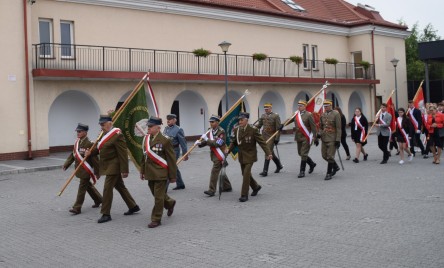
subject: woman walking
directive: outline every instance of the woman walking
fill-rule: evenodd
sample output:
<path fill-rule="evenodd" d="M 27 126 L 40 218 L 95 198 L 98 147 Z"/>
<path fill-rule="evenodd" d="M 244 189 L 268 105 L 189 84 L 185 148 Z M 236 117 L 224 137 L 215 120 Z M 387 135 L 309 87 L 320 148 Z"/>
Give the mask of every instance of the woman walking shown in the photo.
<path fill-rule="evenodd" d="M 437 112 L 436 106 L 430 106 L 429 109 L 430 113 L 427 119 L 427 129 L 429 133 L 429 137 L 428 138 L 430 143 L 430 149 L 434 157 L 433 164 L 440 164 L 440 159 L 442 151 L 443 145 L 444 136 L 442 132 L 444 132 L 444 114 Z M 443 137 L 440 137 L 440 132 L 442 133 Z"/>
<path fill-rule="evenodd" d="M 399 108 L 398 111 L 398 115 L 399 115 L 396 122 L 397 128 L 397 130 L 395 136 L 398 143 L 399 150 L 400 152 L 400 156 L 401 160 L 399 162 L 400 165 L 404 164 L 404 152 L 406 152 L 408 156 L 408 160 L 409 162 L 413 160 L 413 155 L 410 151 L 410 144 L 414 130 L 413 126 L 412 126 L 410 121 L 407 117 L 405 113 L 405 109 L 403 108 Z"/>
<path fill-rule="evenodd" d="M 362 113 L 361 107 L 360 109 L 359 107 L 355 109 L 353 120 L 352 118 L 351 123 L 351 137 L 354 142 L 355 142 L 356 148 L 356 156 L 353 160 L 353 162 L 358 163 L 359 163 L 359 157 L 362 152 L 363 156 L 363 160 L 366 161 L 369 155 L 365 152 L 364 147 L 367 143 L 368 142 L 363 140 L 367 137 L 368 129 L 368 122 L 366 118 Z"/>
<path fill-rule="evenodd" d="M 341 117 L 341 143 L 347 155 L 346 160 L 350 160 L 351 156 L 350 155 L 349 148 L 346 142 L 347 133 L 346 130 L 346 119 L 342 112 L 341 108 L 337 106 L 336 108 L 334 109 L 338 111 Z"/>

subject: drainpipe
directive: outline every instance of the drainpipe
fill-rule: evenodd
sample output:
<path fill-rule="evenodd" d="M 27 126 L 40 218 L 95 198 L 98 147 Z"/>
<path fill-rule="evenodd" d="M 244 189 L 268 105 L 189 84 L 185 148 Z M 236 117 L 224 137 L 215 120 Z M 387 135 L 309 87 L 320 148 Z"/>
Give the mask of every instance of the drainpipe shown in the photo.
<path fill-rule="evenodd" d="M 376 75 L 375 60 L 375 53 L 374 42 L 374 38 L 375 26 L 373 26 L 373 28 L 371 32 L 371 47 L 372 57 L 372 61 L 374 68 L 374 79 L 376 79 Z M 376 108 L 377 110 L 376 103 L 377 105 L 376 90 L 376 84 L 373 84 L 374 92 L 373 94 L 374 98 L 374 109 L 372 114 L 375 114 Z"/>
<path fill-rule="evenodd" d="M 26 85 L 26 104 L 27 124 L 27 128 L 28 150 L 28 155 L 26 159 L 27 160 L 31 160 L 33 159 L 32 154 L 31 131 L 30 105 L 30 87 L 29 68 L 29 64 L 28 59 L 29 61 L 28 48 L 28 41 L 27 18 L 27 0 L 23 0 L 23 4 L 24 26 L 24 41 L 25 63 Z"/>

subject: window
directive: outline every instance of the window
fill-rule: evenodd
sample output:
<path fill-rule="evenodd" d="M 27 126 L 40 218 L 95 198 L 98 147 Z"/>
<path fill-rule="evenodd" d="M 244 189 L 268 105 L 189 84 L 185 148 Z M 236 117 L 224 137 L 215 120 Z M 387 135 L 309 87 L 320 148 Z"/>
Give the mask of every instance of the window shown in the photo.
<path fill-rule="evenodd" d="M 282 2 L 283 2 L 293 9 L 297 11 L 305 11 L 305 9 L 301 6 L 293 2 L 295 1 L 292 0 L 282 0 Z"/>
<path fill-rule="evenodd" d="M 317 47 L 316 45 L 312 45 L 311 47 L 312 51 L 312 68 L 315 70 L 319 69 L 318 68 L 318 54 Z"/>
<path fill-rule="evenodd" d="M 73 48 L 73 22 L 65 21 L 61 21 L 60 25 L 61 37 L 61 54 L 62 58 L 69 58 L 73 57 L 74 53 Z"/>
<path fill-rule="evenodd" d="M 39 28 L 40 48 L 40 57 L 51 57 L 53 56 L 52 49 L 53 38 L 52 33 L 52 20 L 46 19 L 39 19 Z"/>
<path fill-rule="evenodd" d="M 304 69 L 308 69 L 309 67 L 309 45 L 307 44 L 303 44 L 303 67 Z"/>

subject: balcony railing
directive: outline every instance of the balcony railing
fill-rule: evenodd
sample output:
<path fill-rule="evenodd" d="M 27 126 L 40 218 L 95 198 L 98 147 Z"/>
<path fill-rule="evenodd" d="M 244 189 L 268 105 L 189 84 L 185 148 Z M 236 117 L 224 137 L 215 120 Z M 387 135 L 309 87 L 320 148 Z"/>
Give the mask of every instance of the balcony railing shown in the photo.
<path fill-rule="evenodd" d="M 33 69 L 42 69 L 82 70 L 105 71 L 136 72 L 144 72 L 148 71 L 165 73 L 225 75 L 224 54 L 213 53 L 205 58 L 196 56 L 191 52 L 149 49 L 79 45 L 67 45 L 51 43 L 33 44 Z M 345 62 L 340 62 L 335 65 L 328 64 L 324 61 L 307 59 L 307 61 L 298 65 L 286 58 L 269 57 L 262 61 L 253 60 L 253 56 L 227 54 L 228 76 L 259 76 L 282 77 L 319 78 L 354 79 L 375 79 L 374 64 L 366 70 L 363 65 Z"/>

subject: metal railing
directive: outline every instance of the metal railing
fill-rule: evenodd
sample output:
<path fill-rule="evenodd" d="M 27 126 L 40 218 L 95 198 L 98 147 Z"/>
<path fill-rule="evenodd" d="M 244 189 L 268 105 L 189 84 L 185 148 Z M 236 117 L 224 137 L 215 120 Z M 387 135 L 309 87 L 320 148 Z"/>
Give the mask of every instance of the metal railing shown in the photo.
<path fill-rule="evenodd" d="M 213 53 L 205 57 L 197 57 L 192 52 L 150 49 L 99 46 L 79 45 L 68 45 L 52 43 L 33 44 L 33 69 L 42 69 L 83 70 L 133 72 L 144 72 L 148 71 L 166 73 L 225 75 L 224 65 L 224 54 Z M 307 60 L 306 69 L 303 63 L 297 64 L 286 58 L 269 57 L 262 61 L 254 60 L 252 56 L 227 54 L 228 76 L 260 76 L 283 77 L 321 78 L 354 79 L 375 79 L 374 64 L 366 68 L 360 64 L 341 62 L 334 65 L 318 60 Z"/>

